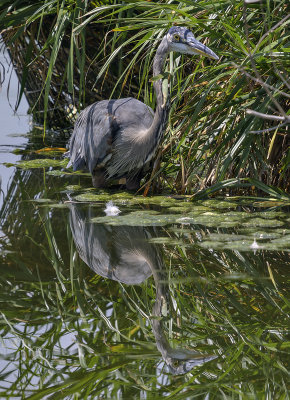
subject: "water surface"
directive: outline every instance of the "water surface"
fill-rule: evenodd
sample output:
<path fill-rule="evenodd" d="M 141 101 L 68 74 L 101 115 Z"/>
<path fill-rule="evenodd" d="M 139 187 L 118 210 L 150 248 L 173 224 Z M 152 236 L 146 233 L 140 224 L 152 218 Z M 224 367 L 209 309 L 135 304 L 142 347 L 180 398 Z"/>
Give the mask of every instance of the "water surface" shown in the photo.
<path fill-rule="evenodd" d="M 69 398 L 78 393 L 81 398 L 159 398 L 163 396 L 183 398 L 204 397 L 222 398 L 223 393 L 234 398 L 263 398 L 266 390 L 272 398 L 282 398 L 287 393 L 288 361 L 288 342 L 289 224 L 289 215 L 280 209 L 253 211 L 253 206 L 214 200 L 193 203 L 168 197 L 143 198 L 111 192 L 102 193 L 90 188 L 90 178 L 67 175 L 57 176 L 50 172 L 62 170 L 58 168 L 15 169 L 13 190 L 6 199 L 0 215 L 3 233 L 1 240 L 1 294 L 2 380 L 2 394 L 16 398 Z M 107 216 L 104 211 L 110 198 L 121 212 L 117 215 Z"/>

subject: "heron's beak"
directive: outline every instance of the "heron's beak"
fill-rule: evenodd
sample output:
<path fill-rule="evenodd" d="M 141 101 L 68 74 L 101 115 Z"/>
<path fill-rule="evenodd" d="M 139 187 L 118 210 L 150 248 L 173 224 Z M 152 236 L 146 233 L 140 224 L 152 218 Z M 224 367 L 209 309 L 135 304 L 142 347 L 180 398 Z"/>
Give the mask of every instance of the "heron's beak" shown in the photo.
<path fill-rule="evenodd" d="M 200 54 L 204 56 L 208 57 L 212 59 L 218 60 L 219 58 L 212 50 L 194 38 L 189 38 L 191 39 L 187 41 L 188 47 L 189 45 L 194 54 Z"/>

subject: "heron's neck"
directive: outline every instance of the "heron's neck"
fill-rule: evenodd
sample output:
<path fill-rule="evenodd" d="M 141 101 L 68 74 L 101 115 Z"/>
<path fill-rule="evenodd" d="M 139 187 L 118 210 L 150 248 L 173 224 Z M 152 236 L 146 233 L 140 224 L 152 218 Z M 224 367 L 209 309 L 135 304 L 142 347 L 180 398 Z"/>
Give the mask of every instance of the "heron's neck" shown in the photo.
<path fill-rule="evenodd" d="M 168 53 L 169 53 L 168 44 L 166 37 L 165 36 L 157 49 L 153 64 L 153 78 L 163 73 L 164 66 Z M 164 110 L 165 106 L 165 105 L 168 100 L 167 98 L 164 98 L 164 94 L 162 90 L 162 77 L 161 79 L 155 80 L 154 81 L 153 85 L 155 90 L 157 103 L 157 109 L 159 108 L 163 110 Z"/>
<path fill-rule="evenodd" d="M 149 140 L 150 143 L 154 144 L 154 153 L 163 136 L 168 120 L 170 98 L 169 93 L 167 95 L 163 93 L 162 86 L 162 77 L 161 79 L 155 80 L 153 84 L 156 95 L 156 108 L 154 117 L 151 125 L 147 131 L 146 136 Z M 158 47 L 156 54 L 154 58 L 153 67 L 153 77 L 157 77 L 159 75 L 163 73 L 164 64 L 167 56 L 169 52 L 167 40 L 165 36 L 162 41 Z"/>

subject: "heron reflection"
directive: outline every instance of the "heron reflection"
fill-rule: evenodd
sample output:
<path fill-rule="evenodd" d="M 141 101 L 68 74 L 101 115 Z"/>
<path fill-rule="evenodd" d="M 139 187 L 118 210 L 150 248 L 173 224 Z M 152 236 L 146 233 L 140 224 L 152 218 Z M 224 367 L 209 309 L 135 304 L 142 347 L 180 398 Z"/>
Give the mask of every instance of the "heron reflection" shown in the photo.
<path fill-rule="evenodd" d="M 156 300 L 152 310 L 151 323 L 157 346 L 163 358 L 171 373 L 176 374 L 182 374 L 188 372 L 194 367 L 217 357 L 213 355 L 203 354 L 192 350 L 180 348 L 174 350 L 165 336 L 162 318 L 170 300 L 165 268 L 164 268 L 161 249 L 148 240 L 153 237 L 157 237 L 157 227 L 129 226 L 113 226 L 89 222 L 96 215 L 96 210 L 92 207 L 85 209 L 73 202 L 70 206 L 70 226 L 77 251 L 84 262 L 96 273 L 104 277 L 130 285 L 135 284 L 140 284 L 152 275 L 154 279 L 156 288 Z"/>

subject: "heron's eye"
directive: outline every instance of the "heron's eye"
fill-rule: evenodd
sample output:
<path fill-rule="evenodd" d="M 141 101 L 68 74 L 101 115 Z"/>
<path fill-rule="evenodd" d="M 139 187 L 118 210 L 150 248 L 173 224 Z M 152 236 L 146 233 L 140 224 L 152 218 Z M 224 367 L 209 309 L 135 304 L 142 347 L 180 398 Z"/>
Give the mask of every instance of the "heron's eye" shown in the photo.
<path fill-rule="evenodd" d="M 178 34 L 174 34 L 173 38 L 174 36 L 174 40 L 179 41 L 180 37 Z"/>

